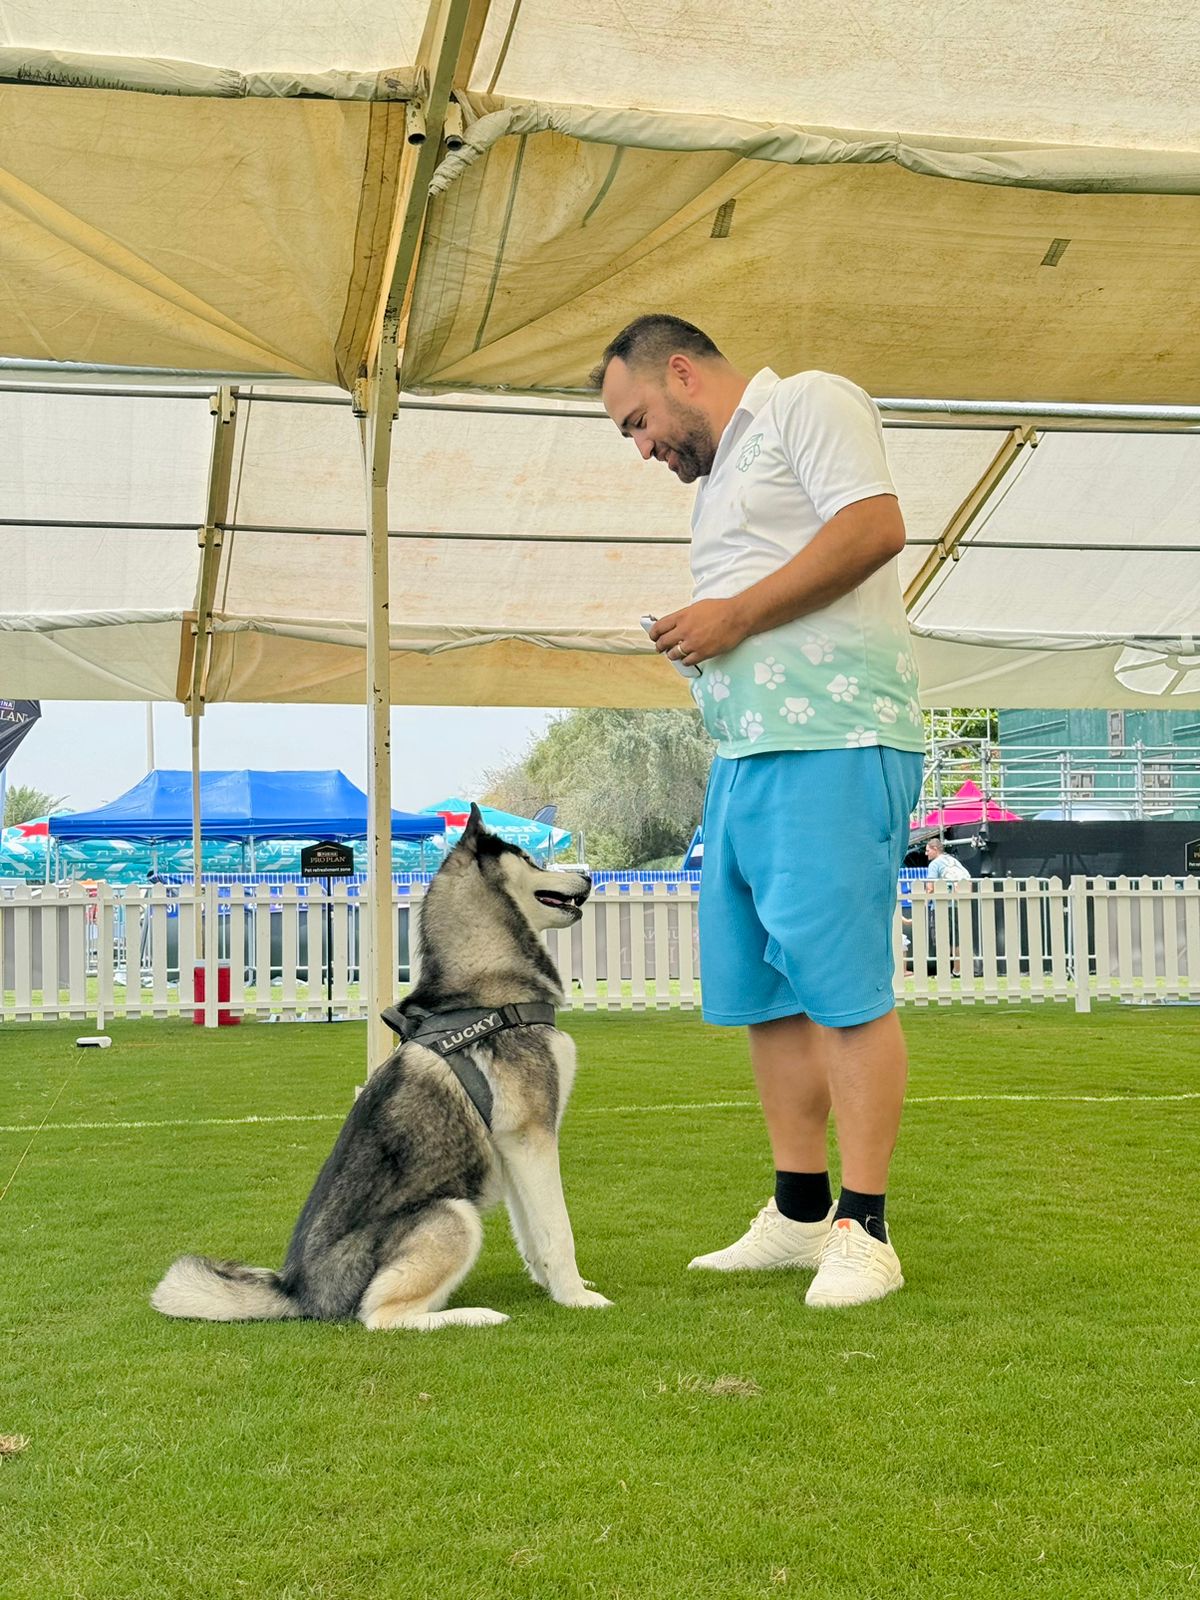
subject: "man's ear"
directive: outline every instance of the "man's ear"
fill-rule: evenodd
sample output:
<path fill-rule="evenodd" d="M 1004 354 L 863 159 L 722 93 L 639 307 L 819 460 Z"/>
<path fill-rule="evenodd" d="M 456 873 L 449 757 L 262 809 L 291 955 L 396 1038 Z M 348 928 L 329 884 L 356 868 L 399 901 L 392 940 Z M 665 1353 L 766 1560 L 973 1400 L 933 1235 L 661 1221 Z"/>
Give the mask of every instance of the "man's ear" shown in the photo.
<path fill-rule="evenodd" d="M 687 356 L 682 353 L 676 353 L 670 357 L 667 363 L 666 373 L 685 393 L 692 394 L 698 387 L 698 372 L 695 363 Z"/>

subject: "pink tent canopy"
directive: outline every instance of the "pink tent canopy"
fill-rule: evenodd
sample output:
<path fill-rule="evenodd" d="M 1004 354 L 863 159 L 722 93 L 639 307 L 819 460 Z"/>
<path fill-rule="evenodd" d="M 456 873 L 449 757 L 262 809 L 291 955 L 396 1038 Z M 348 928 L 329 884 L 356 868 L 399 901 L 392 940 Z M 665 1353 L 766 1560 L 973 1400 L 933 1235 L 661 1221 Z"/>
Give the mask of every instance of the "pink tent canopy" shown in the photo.
<path fill-rule="evenodd" d="M 1020 820 L 1016 814 L 989 800 L 985 804 L 980 789 L 973 781 L 968 779 L 944 807 L 929 812 L 921 821 L 919 826 L 949 826 L 983 821 L 1001 821 Z"/>

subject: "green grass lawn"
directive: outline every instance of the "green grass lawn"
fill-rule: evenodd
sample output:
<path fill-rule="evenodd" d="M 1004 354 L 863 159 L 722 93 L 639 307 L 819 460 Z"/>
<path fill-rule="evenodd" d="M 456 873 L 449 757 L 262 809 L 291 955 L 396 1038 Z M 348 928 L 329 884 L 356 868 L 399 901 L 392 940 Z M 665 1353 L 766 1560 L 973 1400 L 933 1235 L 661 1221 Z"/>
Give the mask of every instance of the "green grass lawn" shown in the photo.
<path fill-rule="evenodd" d="M 1200 1594 L 1200 1281 L 1195 1213 L 1200 1117 L 1200 1097 L 1200 1026 L 1195 1010 L 1105 1006 L 1084 1017 L 1065 1007 L 904 1012 L 914 1071 L 888 1209 L 909 1285 L 885 1303 L 850 1313 L 806 1311 L 800 1274 L 724 1278 L 685 1272 L 690 1256 L 733 1239 L 770 1192 L 771 1169 L 738 1035 L 681 1015 L 570 1015 L 581 1071 L 564 1130 L 564 1171 L 582 1271 L 617 1303 L 603 1314 L 558 1309 L 523 1279 L 501 1215 L 492 1217 L 480 1263 L 456 1299 L 511 1313 L 504 1328 L 372 1336 L 356 1325 L 199 1325 L 158 1318 L 146 1297 L 172 1255 L 191 1248 L 278 1265 L 297 1211 L 361 1076 L 362 1025 L 195 1029 L 184 1023 L 116 1023 L 109 1052 L 74 1051 L 79 1024 L 0 1027 L 0 1189 L 64 1081 L 67 1085 L 0 1205 L 0 1432 L 29 1442 L 0 1461 L 0 1595 L 6 1600 L 269 1597 L 273 1600 L 521 1600 L 557 1596 L 665 1600 L 755 1597 L 1139 1597 Z M 235 1122 L 251 1115 L 320 1120 Z"/>

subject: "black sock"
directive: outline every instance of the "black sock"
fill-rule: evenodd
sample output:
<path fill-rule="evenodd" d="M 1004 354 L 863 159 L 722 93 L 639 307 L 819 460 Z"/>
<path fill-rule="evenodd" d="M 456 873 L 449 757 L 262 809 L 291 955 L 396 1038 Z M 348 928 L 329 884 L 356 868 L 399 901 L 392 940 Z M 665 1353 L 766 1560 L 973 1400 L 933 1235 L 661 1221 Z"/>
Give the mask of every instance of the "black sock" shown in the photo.
<path fill-rule="evenodd" d="M 828 1171 L 810 1173 L 777 1171 L 775 1175 L 775 1201 L 777 1209 L 784 1217 L 797 1222 L 811 1223 L 824 1220 L 833 1204 Z"/>
<path fill-rule="evenodd" d="M 835 1222 L 840 1219 L 849 1218 L 859 1223 L 867 1233 L 881 1242 L 888 1243 L 888 1238 L 884 1220 L 885 1194 L 868 1194 L 844 1188 L 841 1191 L 835 1216 Z"/>

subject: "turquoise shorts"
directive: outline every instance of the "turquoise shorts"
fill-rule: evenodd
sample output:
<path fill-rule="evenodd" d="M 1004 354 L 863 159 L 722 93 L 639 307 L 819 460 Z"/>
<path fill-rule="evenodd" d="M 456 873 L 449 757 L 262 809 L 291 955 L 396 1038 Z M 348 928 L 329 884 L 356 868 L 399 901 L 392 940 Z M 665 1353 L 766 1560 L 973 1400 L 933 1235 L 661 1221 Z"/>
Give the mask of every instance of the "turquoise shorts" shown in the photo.
<path fill-rule="evenodd" d="M 899 871 L 907 848 L 910 816 L 919 799 L 923 756 L 880 746 L 774 752 L 713 761 L 704 807 L 699 939 L 703 1015 L 717 1025 L 747 1025 L 801 1013 L 826 1026 L 845 1027 L 870 1021 L 893 1009 L 893 925 Z"/>

